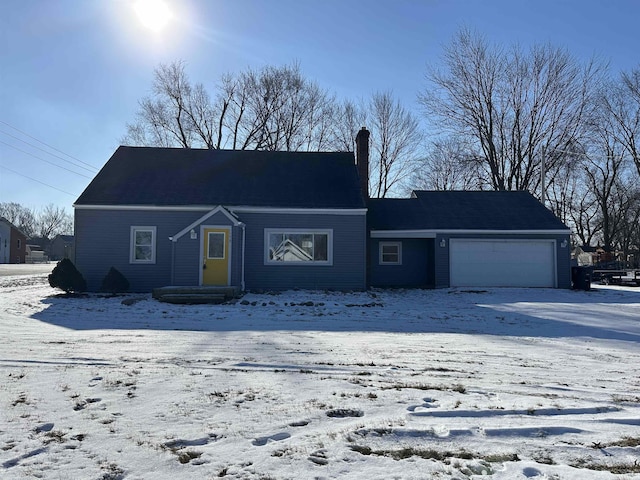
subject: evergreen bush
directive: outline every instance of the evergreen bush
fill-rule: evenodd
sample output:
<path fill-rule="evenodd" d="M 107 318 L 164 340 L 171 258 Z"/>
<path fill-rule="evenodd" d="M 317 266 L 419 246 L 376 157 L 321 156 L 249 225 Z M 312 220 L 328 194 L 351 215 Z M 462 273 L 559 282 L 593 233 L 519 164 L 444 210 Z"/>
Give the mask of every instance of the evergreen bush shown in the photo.
<path fill-rule="evenodd" d="M 81 292 L 86 291 L 87 286 L 84 278 L 70 259 L 66 258 L 57 263 L 52 272 L 48 277 L 49 283 L 51 287 L 61 289 L 68 293 L 73 292 Z"/>
<path fill-rule="evenodd" d="M 129 282 L 126 278 L 120 271 L 113 267 L 112 266 L 102 281 L 101 291 L 111 293 L 113 294 L 118 293 L 123 293 L 128 291 L 130 286 Z"/>

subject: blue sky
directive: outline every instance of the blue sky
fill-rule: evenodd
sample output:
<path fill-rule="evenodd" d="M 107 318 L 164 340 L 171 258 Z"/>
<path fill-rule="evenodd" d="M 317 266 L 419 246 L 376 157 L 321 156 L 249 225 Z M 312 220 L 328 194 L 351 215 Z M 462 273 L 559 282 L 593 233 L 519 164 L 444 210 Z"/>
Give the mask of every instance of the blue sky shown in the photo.
<path fill-rule="evenodd" d="M 463 25 L 485 34 L 490 41 L 510 45 L 516 42 L 524 47 L 543 42 L 565 47 L 583 61 L 595 55 L 609 61 L 613 74 L 640 65 L 640 0 L 467 0 L 312 0 L 166 0 L 175 17 L 159 34 L 146 29 L 134 14 L 132 0 L 5 0 L 0 6 L 0 202 L 17 202 L 36 210 L 50 202 L 68 209 L 119 144 L 128 122 L 133 121 L 138 100 L 149 93 L 154 69 L 160 62 L 185 61 L 190 80 L 212 86 L 224 73 L 298 61 L 304 74 L 340 97 L 356 100 L 377 91 L 392 90 L 405 106 L 420 114 L 415 95 L 424 87 L 426 64 L 437 65 L 442 48 Z"/>

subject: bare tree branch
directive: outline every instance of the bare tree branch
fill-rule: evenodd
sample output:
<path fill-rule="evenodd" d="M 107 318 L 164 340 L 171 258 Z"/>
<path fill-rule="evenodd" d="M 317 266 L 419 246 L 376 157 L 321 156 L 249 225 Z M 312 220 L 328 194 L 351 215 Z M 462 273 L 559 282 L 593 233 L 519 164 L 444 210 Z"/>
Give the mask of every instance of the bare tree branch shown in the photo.
<path fill-rule="evenodd" d="M 547 45 L 534 46 L 528 53 L 517 47 L 506 50 L 490 45 L 484 37 L 464 29 L 459 32 L 445 49 L 443 60 L 445 65 L 445 71 L 431 70 L 428 75 L 430 86 L 420 95 L 419 100 L 426 112 L 446 133 L 456 135 L 471 143 L 481 154 L 481 158 L 488 181 L 494 190 L 528 190 L 540 194 L 539 189 L 541 151 L 544 147 L 549 151 L 561 151 L 584 134 L 595 83 L 601 71 L 601 66 L 594 62 L 582 67 L 567 51 Z M 552 174 L 561 166 L 562 156 L 551 156 L 545 169 Z"/>

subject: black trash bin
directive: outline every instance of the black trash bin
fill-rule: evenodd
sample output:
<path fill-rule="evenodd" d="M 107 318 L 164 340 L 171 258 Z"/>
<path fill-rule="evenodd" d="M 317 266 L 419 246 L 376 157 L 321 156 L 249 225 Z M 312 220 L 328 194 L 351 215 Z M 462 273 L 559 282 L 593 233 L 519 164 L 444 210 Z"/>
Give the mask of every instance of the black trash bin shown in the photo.
<path fill-rule="evenodd" d="M 592 268 L 587 266 L 575 266 L 571 268 L 572 288 L 579 290 L 590 290 L 591 280 Z"/>

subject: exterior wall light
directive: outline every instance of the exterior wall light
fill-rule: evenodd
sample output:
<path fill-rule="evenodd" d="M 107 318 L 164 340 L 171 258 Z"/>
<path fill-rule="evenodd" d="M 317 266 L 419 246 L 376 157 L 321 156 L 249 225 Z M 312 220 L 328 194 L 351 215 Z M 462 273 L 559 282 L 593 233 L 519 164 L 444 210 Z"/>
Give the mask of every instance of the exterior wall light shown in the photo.
<path fill-rule="evenodd" d="M 197 239 L 197 234 L 195 230 L 193 229 L 191 229 L 190 232 L 190 238 L 193 239 Z"/>
<path fill-rule="evenodd" d="M 444 238 L 440 240 L 440 247 L 444 248 L 445 246 L 446 248 L 446 241 Z"/>
<path fill-rule="evenodd" d="M 561 247 L 564 248 L 566 248 L 568 244 L 568 243 L 566 239 L 564 239 L 561 243 Z"/>

